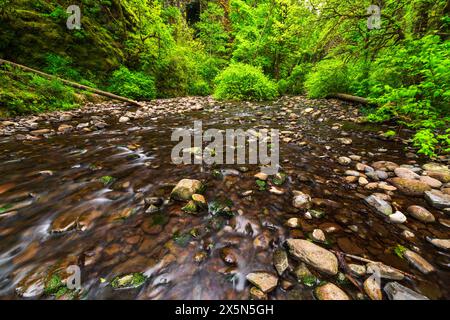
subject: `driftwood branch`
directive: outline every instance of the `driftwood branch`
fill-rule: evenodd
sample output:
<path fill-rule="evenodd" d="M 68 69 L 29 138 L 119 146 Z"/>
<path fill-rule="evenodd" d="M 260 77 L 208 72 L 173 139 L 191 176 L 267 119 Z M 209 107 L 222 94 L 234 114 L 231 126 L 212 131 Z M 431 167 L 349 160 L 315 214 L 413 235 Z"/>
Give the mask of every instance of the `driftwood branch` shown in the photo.
<path fill-rule="evenodd" d="M 360 97 L 347 94 L 339 93 L 337 93 L 331 96 L 332 97 L 337 98 L 339 99 L 357 103 L 365 104 L 369 104 L 369 103 L 368 99 Z"/>
<path fill-rule="evenodd" d="M 39 75 L 48 79 L 55 80 L 55 79 L 60 81 L 66 85 L 72 87 L 76 89 L 88 91 L 108 98 L 125 102 L 138 106 L 143 107 L 139 102 L 120 96 L 108 92 L 93 88 L 74 82 L 59 78 L 59 77 L 45 73 L 35 69 L 6 60 L 0 59 L 0 65 L 7 64 L 25 71 L 34 73 Z"/>

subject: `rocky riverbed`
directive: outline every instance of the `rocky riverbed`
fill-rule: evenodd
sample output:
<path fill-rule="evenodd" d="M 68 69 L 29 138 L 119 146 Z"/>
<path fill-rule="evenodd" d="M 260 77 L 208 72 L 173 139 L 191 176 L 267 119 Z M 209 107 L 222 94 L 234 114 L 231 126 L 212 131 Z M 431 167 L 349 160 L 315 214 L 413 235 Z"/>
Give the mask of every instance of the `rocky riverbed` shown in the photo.
<path fill-rule="evenodd" d="M 450 197 L 449 157 L 442 157 L 433 162 L 417 157 L 407 144 L 410 132 L 393 127 L 365 125 L 357 107 L 335 100 L 309 100 L 302 97 L 285 97 L 273 103 L 222 103 L 209 98 L 184 98 L 152 101 L 139 108 L 113 103 L 91 104 L 81 109 L 0 121 L 0 299 L 391 299 L 449 299 Z M 273 176 L 264 175 L 256 165 L 176 165 L 171 162 L 171 150 L 177 143 L 170 140 L 175 128 L 193 128 L 193 120 L 202 120 L 204 129 L 277 129 L 281 130 L 280 173 Z M 68 286 L 70 265 L 81 269 L 81 289 Z M 389 130 L 398 130 L 394 138 L 382 134 Z"/>

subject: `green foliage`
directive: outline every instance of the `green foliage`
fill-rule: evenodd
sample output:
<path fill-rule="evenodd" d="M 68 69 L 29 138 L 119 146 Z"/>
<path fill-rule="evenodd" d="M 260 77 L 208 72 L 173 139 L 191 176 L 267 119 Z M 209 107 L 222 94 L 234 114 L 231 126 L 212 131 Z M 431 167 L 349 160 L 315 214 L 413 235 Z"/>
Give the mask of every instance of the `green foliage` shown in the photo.
<path fill-rule="evenodd" d="M 102 176 L 100 179 L 100 180 L 105 186 L 109 185 L 115 181 L 115 178 L 111 176 Z"/>
<path fill-rule="evenodd" d="M 276 84 L 267 78 L 260 69 L 252 66 L 240 63 L 236 63 L 231 65 L 216 77 L 215 81 L 217 85 L 214 94 L 215 98 L 222 100 L 273 100 L 278 94 Z"/>
<path fill-rule="evenodd" d="M 133 99 L 148 100 L 154 99 L 156 96 L 156 90 L 154 80 L 152 77 L 145 74 L 141 72 L 131 71 L 127 67 L 122 66 L 121 68 L 113 72 L 112 76 L 109 81 L 111 85 L 107 88 L 113 93 Z"/>
<path fill-rule="evenodd" d="M 73 88 L 68 87 L 58 80 L 49 80 L 36 75 L 23 72 L 8 66 L 0 66 L 0 114 L 4 114 L 9 116 L 26 114 L 28 113 L 49 111 L 62 109 L 63 110 L 77 107 L 80 100 Z"/>
<path fill-rule="evenodd" d="M 345 93 L 349 91 L 349 80 L 347 67 L 343 61 L 332 59 L 329 60 L 323 60 L 316 65 L 311 73 L 308 74 L 306 78 L 305 86 L 310 98 L 323 98 L 335 93 Z"/>
<path fill-rule="evenodd" d="M 394 119 L 400 123 L 419 130 L 413 138 L 414 146 L 418 147 L 418 152 L 430 156 L 435 156 L 437 147 L 443 150 L 448 149 L 448 134 L 442 134 L 442 128 L 448 128 L 450 119 L 450 71 L 450 46 L 449 42 L 443 42 L 436 36 L 426 36 L 420 39 L 408 41 L 403 46 L 390 50 L 374 62 L 374 67 L 377 71 L 368 79 L 371 85 L 371 95 L 374 101 L 381 106 L 375 113 L 370 115 L 368 119 L 374 122 L 379 122 Z M 442 142 L 440 147 L 437 145 Z"/>
<path fill-rule="evenodd" d="M 399 244 L 398 243 L 396 247 L 394 247 L 393 252 L 399 257 L 403 259 L 404 255 L 404 253 L 405 253 L 407 249 L 403 246 Z"/>

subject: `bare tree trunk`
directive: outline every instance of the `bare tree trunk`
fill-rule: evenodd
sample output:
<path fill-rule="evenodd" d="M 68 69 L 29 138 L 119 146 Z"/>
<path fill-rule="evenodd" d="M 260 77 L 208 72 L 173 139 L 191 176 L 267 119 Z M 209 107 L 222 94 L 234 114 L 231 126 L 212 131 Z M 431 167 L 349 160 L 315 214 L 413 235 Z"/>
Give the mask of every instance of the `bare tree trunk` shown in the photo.
<path fill-rule="evenodd" d="M 53 80 L 58 80 L 68 86 L 72 87 L 76 89 L 88 91 L 93 93 L 113 99 L 129 103 L 136 106 L 143 107 L 139 102 L 104 91 L 86 86 L 78 83 L 62 79 L 56 76 L 52 75 L 30 68 L 26 66 L 14 63 L 6 60 L 0 59 L 0 64 L 7 64 L 25 71 L 34 73 L 46 78 Z"/>

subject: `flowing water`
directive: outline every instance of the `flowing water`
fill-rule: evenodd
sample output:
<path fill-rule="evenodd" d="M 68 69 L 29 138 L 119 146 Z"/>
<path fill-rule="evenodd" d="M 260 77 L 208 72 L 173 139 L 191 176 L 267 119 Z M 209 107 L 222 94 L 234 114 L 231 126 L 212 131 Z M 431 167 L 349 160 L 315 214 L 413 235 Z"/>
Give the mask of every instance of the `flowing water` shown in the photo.
<path fill-rule="evenodd" d="M 327 242 L 324 247 L 382 262 L 414 275 L 418 279 L 403 280 L 403 284 L 433 299 L 450 298 L 449 254 L 426 242 L 425 236 L 444 239 L 449 238 L 449 228 L 437 222 L 428 225 L 410 218 L 405 224 L 391 224 L 364 205 L 363 198 L 373 193 L 356 184 L 344 183 L 343 172 L 354 167 L 355 161 L 347 167 L 335 161 L 338 156 L 359 155 L 368 163 L 383 160 L 404 164 L 423 160 L 407 158 L 402 138 L 392 140 L 380 139 L 377 129 L 353 121 L 358 114 L 355 107 L 336 101 L 311 101 L 301 98 L 285 98 L 271 104 L 223 103 L 197 98 L 153 102 L 148 109 L 150 113 L 124 123 L 117 122 L 118 116 L 127 112 L 132 115 L 137 109 L 121 105 L 87 109 L 64 123 L 74 125 L 100 119 L 108 125 L 100 130 L 79 130 L 34 141 L 14 139 L 16 134 L 0 137 L 0 271 L 0 299 L 18 299 L 16 288 L 26 283 L 37 283 L 75 263 L 81 268 L 82 295 L 76 298 L 99 299 L 248 299 L 250 285 L 244 278 L 249 272 L 263 270 L 275 273 L 272 261 L 273 251 L 290 238 L 308 238 L 315 227 L 326 231 Z M 237 165 L 210 166 L 202 165 L 176 165 L 171 162 L 171 150 L 178 143 L 170 141 L 174 128 L 193 128 L 193 120 L 202 120 L 204 128 L 228 129 L 271 128 L 290 132 L 283 133 L 281 144 L 280 159 L 282 171 L 288 175 L 287 181 L 279 188 L 285 190 L 282 196 L 259 190 L 253 176 L 260 171 L 258 166 L 246 165 L 248 171 Z M 207 185 L 205 196 L 208 202 L 231 200 L 234 216 L 216 216 L 210 213 L 193 214 L 181 211 L 185 203 L 165 201 L 158 212 L 147 213 L 146 197 L 159 197 L 167 201 L 174 185 L 183 178 L 201 180 Z M 298 283 L 293 273 L 287 270 L 281 278 L 293 284 L 287 291 L 280 286 L 268 295 L 272 299 L 313 299 L 313 288 Z M 420 254 L 435 267 L 436 272 L 425 275 L 392 252 L 398 244 L 420 250 Z M 315 201 L 315 209 L 322 211 L 325 216 L 309 219 L 292 206 L 292 190 L 307 192 Z M 108 283 L 116 276 L 140 271 L 148 277 L 144 285 L 133 289 L 114 290 Z M 445 214 L 428 206 L 423 198 L 405 196 L 395 191 L 391 201 L 404 210 L 412 204 L 425 206 L 438 218 L 445 218 Z M 39 118 L 39 128 L 55 129 L 62 123 L 51 116 Z M 231 249 L 236 262 L 227 266 L 220 254 L 224 247 Z M 351 283 L 338 283 L 353 298 L 357 298 L 358 289 Z M 294 216 L 300 218 L 301 228 L 287 228 L 286 221 Z M 337 278 L 313 273 L 322 281 L 338 282 Z M 352 138 L 352 145 L 345 145 L 337 141 L 339 137 Z M 407 240 L 401 233 L 407 228 L 416 236 Z M 302 115 L 302 109 L 313 106 L 314 112 Z M 214 169 L 222 170 L 223 178 L 212 174 Z M 248 190 L 254 191 L 249 197 L 241 194 Z M 407 137 L 408 132 L 400 132 L 400 137 Z M 297 262 L 290 260 L 292 268 Z"/>

